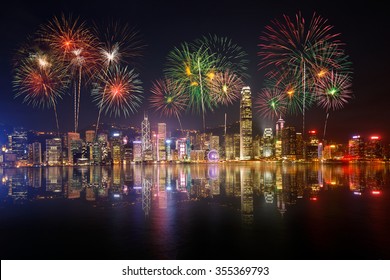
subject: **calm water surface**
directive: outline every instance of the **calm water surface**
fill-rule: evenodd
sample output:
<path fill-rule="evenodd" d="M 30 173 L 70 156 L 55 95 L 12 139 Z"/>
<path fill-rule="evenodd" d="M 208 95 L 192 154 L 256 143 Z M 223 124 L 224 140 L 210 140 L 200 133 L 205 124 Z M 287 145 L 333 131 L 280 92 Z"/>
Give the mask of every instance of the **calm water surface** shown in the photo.
<path fill-rule="evenodd" d="M 390 259 L 390 166 L 380 164 L 304 165 L 265 163 L 248 164 L 148 165 L 135 165 L 107 167 L 59 167 L 0 169 L 0 217 L 1 259 Z"/>

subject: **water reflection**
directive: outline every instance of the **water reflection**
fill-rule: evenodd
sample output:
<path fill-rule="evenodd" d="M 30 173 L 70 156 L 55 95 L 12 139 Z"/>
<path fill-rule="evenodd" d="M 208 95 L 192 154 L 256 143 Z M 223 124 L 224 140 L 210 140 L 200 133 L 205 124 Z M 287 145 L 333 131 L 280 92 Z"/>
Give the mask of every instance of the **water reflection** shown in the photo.
<path fill-rule="evenodd" d="M 0 169 L 1 186 L 0 193 L 1 200 L 0 205 L 24 203 L 33 203 L 37 200 L 46 199 L 75 199 L 84 200 L 95 206 L 114 206 L 141 205 L 144 215 L 148 216 L 153 211 L 161 211 L 182 202 L 206 200 L 210 203 L 215 203 L 235 208 L 241 212 L 242 223 L 249 224 L 253 223 L 256 205 L 264 204 L 265 207 L 272 207 L 278 210 L 282 217 L 299 200 L 318 201 L 324 193 L 335 188 L 346 188 L 355 196 L 380 196 L 389 188 L 389 173 L 388 166 L 371 164 L 361 165 L 290 165 L 255 163 L 250 165 L 199 164 L 195 165 L 134 165 L 107 167 L 63 167 Z"/>

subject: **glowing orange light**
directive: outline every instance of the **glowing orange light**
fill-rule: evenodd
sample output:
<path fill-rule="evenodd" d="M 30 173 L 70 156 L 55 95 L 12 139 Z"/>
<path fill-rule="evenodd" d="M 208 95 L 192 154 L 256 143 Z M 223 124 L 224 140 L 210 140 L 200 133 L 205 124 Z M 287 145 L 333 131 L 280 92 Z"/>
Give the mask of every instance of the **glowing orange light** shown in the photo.
<path fill-rule="evenodd" d="M 215 73 L 211 72 L 210 71 L 207 75 L 207 77 L 211 80 L 215 77 Z"/>
<path fill-rule="evenodd" d="M 287 94 L 290 96 L 294 94 L 295 93 L 294 89 L 291 89 L 287 91 Z"/>
<path fill-rule="evenodd" d="M 317 201 L 319 199 L 316 197 L 311 197 L 310 200 L 313 201 Z"/>
<path fill-rule="evenodd" d="M 375 140 L 379 139 L 379 136 L 371 136 L 371 140 Z"/>
<path fill-rule="evenodd" d="M 336 148 L 336 146 L 334 145 L 330 145 L 330 148 Z"/>
<path fill-rule="evenodd" d="M 309 134 L 316 134 L 316 130 L 311 130 L 310 129 Z"/>
<path fill-rule="evenodd" d="M 321 78 L 322 77 L 323 77 L 328 73 L 327 69 L 321 69 L 317 74 L 317 76 Z"/>
<path fill-rule="evenodd" d="M 191 71 L 190 67 L 188 66 L 186 66 L 185 69 L 186 75 L 189 76 L 192 74 Z"/>
<path fill-rule="evenodd" d="M 372 191 L 371 193 L 374 195 L 381 195 L 381 191 Z"/>

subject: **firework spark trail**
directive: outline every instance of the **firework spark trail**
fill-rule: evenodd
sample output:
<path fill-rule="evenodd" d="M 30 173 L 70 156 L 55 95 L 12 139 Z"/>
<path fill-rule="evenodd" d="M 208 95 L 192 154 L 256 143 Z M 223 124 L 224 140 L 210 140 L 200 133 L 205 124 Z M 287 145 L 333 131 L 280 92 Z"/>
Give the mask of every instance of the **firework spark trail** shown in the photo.
<path fill-rule="evenodd" d="M 82 80 L 84 80 L 87 84 L 96 71 L 97 63 L 97 42 L 96 38 L 87 27 L 86 22 L 71 16 L 67 17 L 63 15 L 60 17 L 55 17 L 45 25 L 41 26 L 38 32 L 38 40 L 45 42 L 62 61 L 66 66 L 75 86 L 77 93 L 75 97 L 74 107 L 75 115 L 75 133 L 78 129 L 80 109 L 81 89 Z"/>
<path fill-rule="evenodd" d="M 95 25 L 93 30 L 95 35 L 100 41 L 98 48 L 99 55 L 99 59 L 98 63 L 102 71 L 107 74 L 108 71 L 123 64 L 130 64 L 134 62 L 136 58 L 141 56 L 144 45 L 139 37 L 139 33 L 133 29 L 130 28 L 128 24 L 124 24 L 117 22 L 111 21 L 107 24 L 102 26 Z M 96 131 L 95 135 L 97 135 L 99 124 L 107 87 L 105 86 L 102 93 L 102 99 L 100 103 L 96 126 Z"/>
<path fill-rule="evenodd" d="M 159 111 L 160 115 L 164 115 L 168 117 L 172 116 L 176 116 L 178 120 L 181 129 L 182 131 L 182 126 L 180 118 L 181 112 L 185 111 L 188 101 L 188 96 L 183 94 L 184 89 L 183 85 L 177 82 L 173 81 L 169 79 L 160 79 L 153 83 L 151 90 L 152 95 L 150 98 L 150 105 L 155 111 Z"/>
<path fill-rule="evenodd" d="M 306 100 L 307 89 L 312 88 L 311 83 L 315 80 L 308 76 L 315 61 L 319 59 L 324 60 L 319 56 L 326 52 L 328 48 L 338 48 L 341 44 L 338 39 L 339 33 L 333 33 L 333 26 L 329 25 L 325 19 L 315 14 L 314 13 L 308 25 L 300 13 L 295 16 L 295 20 L 284 14 L 283 21 L 273 20 L 270 25 L 266 26 L 264 31 L 260 38 L 262 42 L 258 46 L 262 49 L 257 53 L 261 58 L 261 62 L 259 63 L 260 69 L 270 69 L 268 76 L 275 76 L 272 69 L 274 67 L 295 73 L 301 72 L 302 84 L 302 130 L 303 136 L 305 131 L 305 113 L 307 105 Z M 279 77 L 283 78 L 283 74 Z"/>
<path fill-rule="evenodd" d="M 16 92 L 15 97 L 24 96 L 23 101 L 35 107 L 53 107 L 56 120 L 57 131 L 59 134 L 59 124 L 56 104 L 58 99 L 62 99 L 62 98 L 67 87 L 67 76 L 63 65 L 54 59 L 52 55 L 38 51 L 31 53 L 27 53 L 24 58 L 20 57 L 19 56 L 13 82 L 14 89 Z"/>
<path fill-rule="evenodd" d="M 282 92 L 275 88 L 271 89 L 265 88 L 261 90 L 256 101 L 256 106 L 261 115 L 266 118 L 274 119 L 279 118 L 286 113 L 287 107 L 287 101 L 288 103 L 286 96 Z"/>
<path fill-rule="evenodd" d="M 130 70 L 125 67 L 120 67 L 118 66 L 104 73 L 99 74 L 97 78 L 98 79 L 92 92 L 94 99 L 98 106 L 102 106 L 103 110 L 105 110 L 105 114 L 113 115 L 119 118 L 122 114 L 126 117 L 132 113 L 136 112 L 141 103 L 143 88 L 142 90 L 141 82 L 138 78 L 138 74 L 132 69 Z M 105 97 L 102 99 L 103 93 Z"/>

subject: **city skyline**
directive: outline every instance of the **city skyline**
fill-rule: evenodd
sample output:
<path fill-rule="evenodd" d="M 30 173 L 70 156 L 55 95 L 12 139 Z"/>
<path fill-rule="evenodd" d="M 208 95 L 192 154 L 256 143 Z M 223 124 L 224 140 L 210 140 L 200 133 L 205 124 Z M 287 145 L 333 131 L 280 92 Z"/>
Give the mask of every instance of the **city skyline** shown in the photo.
<path fill-rule="evenodd" d="M 24 104 L 20 98 L 14 99 L 11 84 L 12 77 L 11 68 L 11 61 L 15 51 L 26 39 L 28 35 L 32 35 L 40 25 L 63 12 L 72 14 L 88 21 L 96 20 L 101 17 L 117 18 L 137 28 L 147 45 L 140 67 L 140 72 L 145 97 L 150 95 L 151 82 L 161 76 L 168 52 L 175 46 L 186 40 L 190 41 L 207 34 L 216 34 L 229 37 L 235 42 L 243 46 L 250 60 L 249 68 L 251 77 L 247 84 L 252 88 L 252 96 L 256 96 L 263 86 L 264 72 L 258 70 L 259 57 L 255 54 L 259 51 L 259 37 L 267 24 L 275 18 L 280 18 L 284 14 L 292 16 L 300 10 L 308 18 L 315 12 L 326 19 L 340 35 L 346 47 L 346 52 L 350 57 L 354 69 L 353 82 L 354 98 L 342 109 L 331 114 L 327 130 L 328 137 L 337 141 L 345 140 L 357 133 L 364 135 L 380 134 L 387 142 L 390 135 L 386 128 L 386 123 L 390 116 L 386 109 L 388 102 L 384 85 L 385 72 L 384 67 L 388 60 L 385 50 L 387 36 L 382 36 L 381 27 L 385 20 L 384 11 L 377 3 L 367 3 L 354 9 L 346 4 L 297 3 L 296 5 L 281 3 L 256 5 L 252 3 L 230 6 L 217 3 L 195 13 L 183 14 L 186 5 L 179 3 L 140 3 L 130 3 L 135 9 L 131 11 L 132 17 L 114 7 L 101 7 L 97 5 L 93 11 L 87 9 L 91 4 L 69 5 L 51 4 L 42 8 L 21 2 L 27 8 L 22 10 L 9 6 L 0 22 L 2 35 L 6 42 L 1 46 L 1 83 L 2 87 L 0 123 L 40 130 L 55 130 L 54 113 L 50 110 L 35 109 Z M 152 123 L 160 119 L 171 127 L 179 127 L 176 118 L 161 118 L 151 110 L 146 97 L 143 102 L 137 113 L 126 119 L 102 117 L 102 121 L 112 123 L 137 125 L 141 122 L 144 112 L 147 111 Z M 239 120 L 239 101 L 232 105 L 220 107 L 214 113 L 206 112 L 206 126 L 215 126 L 224 124 L 224 114 L 228 111 L 228 124 Z M 84 91 L 81 103 L 80 128 L 85 127 L 95 121 L 99 110 L 93 106 L 88 92 Z M 58 109 L 62 132 L 72 131 L 72 101 L 70 96 L 65 96 Z M 312 108 L 306 114 L 307 130 L 314 129 L 322 131 L 326 113 L 321 109 Z M 202 115 L 185 114 L 182 118 L 183 128 L 202 129 Z M 274 127 L 275 121 L 263 119 L 254 109 L 253 120 L 260 131 L 267 127 Z M 284 117 L 285 121 L 300 129 L 301 115 Z M 370 32 L 371 36 L 365 44 L 361 44 L 362 35 Z M 18 23 L 11 18 L 18 13 L 23 13 Z M 198 15 L 202 16 L 206 19 L 197 24 Z"/>

